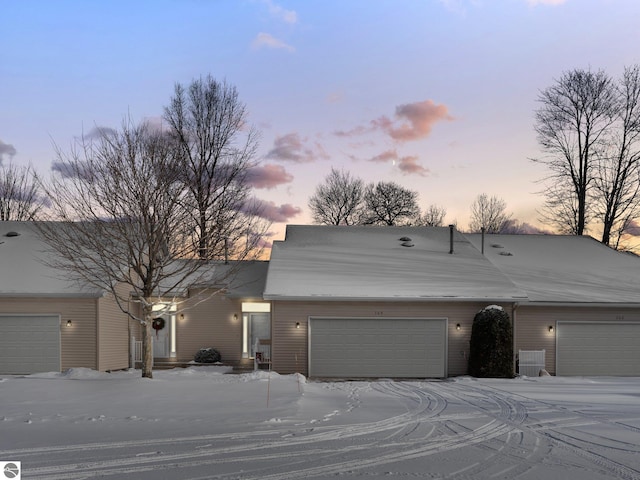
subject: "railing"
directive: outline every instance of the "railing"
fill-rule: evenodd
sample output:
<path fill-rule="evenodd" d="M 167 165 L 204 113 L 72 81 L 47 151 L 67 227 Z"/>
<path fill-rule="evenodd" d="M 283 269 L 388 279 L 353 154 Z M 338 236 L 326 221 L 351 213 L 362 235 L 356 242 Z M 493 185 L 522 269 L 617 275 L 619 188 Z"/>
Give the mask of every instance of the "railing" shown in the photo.
<path fill-rule="evenodd" d="M 271 339 L 256 339 L 254 350 L 254 369 L 257 370 L 262 368 L 271 369 Z"/>
<path fill-rule="evenodd" d="M 541 370 L 545 369 L 545 350 L 528 351 L 519 350 L 518 359 L 518 374 L 525 376 L 539 376 Z"/>
<path fill-rule="evenodd" d="M 136 363 L 142 363 L 142 341 L 136 341 L 135 337 L 131 337 L 130 356 L 131 354 L 130 365 L 131 368 L 135 368 Z"/>

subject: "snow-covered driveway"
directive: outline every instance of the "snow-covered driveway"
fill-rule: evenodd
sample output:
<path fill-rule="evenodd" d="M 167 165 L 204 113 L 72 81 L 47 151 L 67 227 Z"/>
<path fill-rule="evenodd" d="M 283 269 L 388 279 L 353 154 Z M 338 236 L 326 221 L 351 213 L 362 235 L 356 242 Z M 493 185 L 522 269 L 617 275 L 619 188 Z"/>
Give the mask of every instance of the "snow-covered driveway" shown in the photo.
<path fill-rule="evenodd" d="M 23 478 L 78 479 L 98 477 L 144 479 L 207 479 L 212 478 L 279 479 L 365 477 L 405 478 L 640 479 L 640 379 L 589 379 L 545 378 L 505 380 L 476 380 L 466 377 L 444 381 L 306 382 L 303 377 L 261 373 L 245 375 L 223 375 L 211 369 L 191 369 L 157 373 L 154 380 L 137 379 L 139 372 L 100 374 L 86 371 L 0 379 L 0 461 L 22 461 Z"/>

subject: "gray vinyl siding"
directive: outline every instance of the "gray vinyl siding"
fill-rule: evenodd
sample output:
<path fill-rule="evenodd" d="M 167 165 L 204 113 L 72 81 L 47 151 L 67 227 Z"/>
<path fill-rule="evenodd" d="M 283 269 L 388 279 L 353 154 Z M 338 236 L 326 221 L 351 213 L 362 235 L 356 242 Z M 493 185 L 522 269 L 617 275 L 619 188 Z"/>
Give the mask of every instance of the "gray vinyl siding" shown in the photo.
<path fill-rule="evenodd" d="M 129 367 L 129 342 L 128 319 L 127 315 L 123 313 L 112 296 L 108 295 L 98 300 L 98 369 L 104 371 L 124 369 Z"/>
<path fill-rule="evenodd" d="M 1 298 L 0 303 L 0 313 L 7 314 L 46 314 L 59 315 L 61 324 L 61 371 L 74 367 L 81 367 L 93 369 L 97 369 L 97 343 L 96 336 L 97 330 L 96 326 L 97 304 L 98 300 L 94 298 L 82 299 L 38 298 Z M 68 319 L 73 323 L 70 327 L 66 326 Z"/>
<path fill-rule="evenodd" d="M 378 302 L 308 302 L 276 301 L 272 304 L 272 347 L 273 369 L 279 373 L 284 374 L 298 372 L 308 376 L 308 317 L 350 317 L 373 318 L 448 318 L 448 341 L 447 376 L 463 375 L 467 373 L 467 366 L 471 328 L 475 314 L 487 305 L 487 303 L 460 303 Z M 511 316 L 511 305 L 503 305 L 506 310 Z M 459 331 L 455 328 L 458 323 L 462 326 Z M 300 322 L 300 328 L 296 328 L 296 322 Z"/>
<path fill-rule="evenodd" d="M 556 375 L 556 339 L 557 321 L 604 322 L 640 322 L 640 309 L 634 308 L 588 307 L 571 307 L 557 306 L 553 307 L 547 306 L 541 307 L 526 305 L 518 307 L 516 311 L 515 334 L 515 350 L 538 350 L 545 349 L 545 361 L 546 369 L 551 375 Z M 549 326 L 554 326 L 554 333 L 549 333 Z"/>

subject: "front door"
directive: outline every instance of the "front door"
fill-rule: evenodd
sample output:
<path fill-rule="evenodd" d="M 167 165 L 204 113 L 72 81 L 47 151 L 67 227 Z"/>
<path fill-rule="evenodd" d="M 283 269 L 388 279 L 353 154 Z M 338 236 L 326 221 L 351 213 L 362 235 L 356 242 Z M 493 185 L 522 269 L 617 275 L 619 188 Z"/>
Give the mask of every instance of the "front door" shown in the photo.
<path fill-rule="evenodd" d="M 170 357 L 170 343 L 171 321 L 171 315 L 166 314 L 160 316 L 154 317 L 153 342 L 153 350 L 154 358 L 166 358 Z"/>
<path fill-rule="evenodd" d="M 270 326 L 270 313 L 250 313 L 249 316 L 250 343 L 251 353 L 251 357 L 253 357 L 255 353 L 256 340 L 261 339 L 271 339 Z"/>

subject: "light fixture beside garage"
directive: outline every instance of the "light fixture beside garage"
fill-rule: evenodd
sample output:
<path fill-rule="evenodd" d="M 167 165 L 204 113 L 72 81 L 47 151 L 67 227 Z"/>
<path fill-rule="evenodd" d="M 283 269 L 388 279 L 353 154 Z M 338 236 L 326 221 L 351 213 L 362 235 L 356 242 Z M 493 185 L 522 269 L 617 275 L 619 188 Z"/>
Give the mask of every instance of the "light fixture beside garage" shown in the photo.
<path fill-rule="evenodd" d="M 552 333 L 554 332 L 554 326 L 552 325 L 551 324 L 548 328 L 549 332 Z"/>
<path fill-rule="evenodd" d="M 461 329 L 461 325 L 462 324 L 458 323 L 456 325 L 456 330 L 460 331 Z"/>
<path fill-rule="evenodd" d="M 72 325 L 72 320 L 67 320 L 66 325 L 67 327 L 71 327 Z"/>
<path fill-rule="evenodd" d="M 296 322 L 295 327 L 297 329 L 301 328 L 300 327 L 300 322 Z"/>

